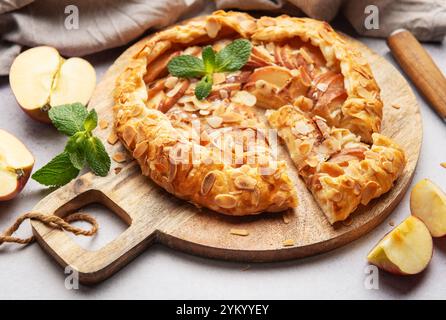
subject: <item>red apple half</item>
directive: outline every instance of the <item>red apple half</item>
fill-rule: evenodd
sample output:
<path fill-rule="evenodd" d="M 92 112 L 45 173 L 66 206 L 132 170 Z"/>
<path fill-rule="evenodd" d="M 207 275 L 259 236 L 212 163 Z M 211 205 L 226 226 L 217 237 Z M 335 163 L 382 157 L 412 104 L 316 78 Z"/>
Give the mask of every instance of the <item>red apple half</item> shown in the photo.
<path fill-rule="evenodd" d="M 23 189 L 29 178 L 34 164 L 34 158 L 28 149 L 16 137 L 5 131 L 0 129 L 0 201 L 6 201 L 12 199 Z"/>

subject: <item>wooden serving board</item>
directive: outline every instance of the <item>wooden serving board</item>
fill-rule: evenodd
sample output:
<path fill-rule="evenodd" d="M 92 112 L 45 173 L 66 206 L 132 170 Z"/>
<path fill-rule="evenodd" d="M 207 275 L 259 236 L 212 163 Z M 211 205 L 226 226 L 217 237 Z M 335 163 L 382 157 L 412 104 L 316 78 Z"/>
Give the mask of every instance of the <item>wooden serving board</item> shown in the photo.
<path fill-rule="evenodd" d="M 341 223 L 331 226 L 296 173 L 286 151 L 282 151 L 283 158 L 289 161 L 289 167 L 298 189 L 299 205 L 296 209 L 285 213 L 265 214 L 247 217 L 230 217 L 206 210 L 199 210 L 186 202 L 174 197 L 141 175 L 139 167 L 134 161 L 124 164 L 112 163 L 112 169 L 107 177 L 101 178 L 88 173 L 54 192 L 38 203 L 34 210 L 42 213 L 63 216 L 73 212 L 90 203 L 101 203 L 120 216 L 129 226 L 121 235 L 98 251 L 88 251 L 80 247 L 63 231 L 49 228 L 37 221 L 32 221 L 33 231 L 41 246 L 63 266 L 69 265 L 79 272 L 80 281 L 84 283 L 94 283 L 105 279 L 121 268 L 152 243 L 159 242 L 176 249 L 198 255 L 220 259 L 255 262 L 277 261 L 308 256 L 327 251 L 346 244 L 370 231 L 387 217 L 403 196 L 412 178 L 419 155 L 422 138 L 421 119 L 416 99 L 407 82 L 389 62 L 360 43 L 351 39 L 352 46 L 358 47 L 371 65 L 375 76 L 381 88 L 385 107 L 382 128 L 382 133 L 392 138 L 404 148 L 408 159 L 404 172 L 392 190 L 367 206 L 358 208 L 348 223 Z M 89 106 L 96 109 L 100 118 L 113 124 L 112 105 L 112 92 L 117 75 L 121 73 L 132 55 L 142 47 L 144 39 L 124 52 L 110 68 L 97 87 Z M 125 152 L 120 142 L 113 146 L 105 142 L 111 130 L 111 124 L 108 129 L 95 132 L 103 139 L 108 152 L 112 155 L 118 151 Z M 244 237 L 230 234 L 231 228 L 246 229 L 250 234 Z M 283 247 L 283 241 L 292 238 L 295 246 Z M 124 167 L 120 174 L 115 174 L 113 167 Z M 401 106 L 397 110 L 392 105 Z"/>

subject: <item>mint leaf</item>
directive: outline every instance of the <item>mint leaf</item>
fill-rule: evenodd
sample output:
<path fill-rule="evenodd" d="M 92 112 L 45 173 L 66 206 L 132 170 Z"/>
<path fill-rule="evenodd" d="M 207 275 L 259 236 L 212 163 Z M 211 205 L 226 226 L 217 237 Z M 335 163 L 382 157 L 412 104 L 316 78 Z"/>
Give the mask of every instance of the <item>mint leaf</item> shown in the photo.
<path fill-rule="evenodd" d="M 191 55 L 180 55 L 182 56 L 175 57 L 170 60 L 168 64 L 168 70 L 173 76 L 190 78 L 193 77 L 198 77 L 202 76 L 206 74 L 204 65 L 203 60 Z"/>
<path fill-rule="evenodd" d="M 49 110 L 48 114 L 54 126 L 61 132 L 69 136 L 73 136 L 76 132 L 84 130 L 84 122 L 87 117 L 88 113 L 86 107 L 79 103 L 75 103 L 71 104 L 63 105 L 53 107 Z"/>
<path fill-rule="evenodd" d="M 65 151 L 69 153 L 70 160 L 74 167 L 80 170 L 84 167 L 85 163 L 85 157 L 84 144 L 86 133 L 84 132 L 79 132 L 74 135 L 68 139 L 67 146 L 66 144 Z"/>
<path fill-rule="evenodd" d="M 214 71 L 215 63 L 215 52 L 212 47 L 213 46 L 207 46 L 203 48 L 202 53 L 202 58 L 204 65 L 204 66 L 206 73 L 211 73 Z"/>
<path fill-rule="evenodd" d="M 110 170 L 111 162 L 110 158 L 107 153 L 104 146 L 100 140 L 96 137 L 90 137 L 85 142 L 85 149 L 86 159 L 89 166 L 94 173 L 99 176 L 106 176 Z"/>
<path fill-rule="evenodd" d="M 96 112 L 93 108 L 88 114 L 83 124 L 84 127 L 86 131 L 90 132 L 96 128 L 98 123 L 98 117 Z"/>
<path fill-rule="evenodd" d="M 197 98 L 197 99 L 201 100 L 207 97 L 210 93 L 212 89 L 212 85 L 213 81 L 212 74 L 208 74 L 199 81 L 196 86 L 195 90 L 195 94 Z"/>
<path fill-rule="evenodd" d="M 252 47 L 250 42 L 245 39 L 237 39 L 228 45 L 217 53 L 215 59 L 216 68 L 214 69 L 218 72 L 227 72 L 236 71 L 242 68 L 246 64 L 249 59 L 251 52 Z"/>
<path fill-rule="evenodd" d="M 48 186 L 61 186 L 66 184 L 75 178 L 76 178 L 79 173 L 79 169 L 74 167 L 67 152 L 63 152 L 57 156 L 48 163 L 43 167 L 37 171 L 32 175 L 32 179 L 33 179 L 41 184 Z"/>
<path fill-rule="evenodd" d="M 81 170 L 82 170 L 85 165 L 85 154 L 83 150 L 84 149 L 77 149 L 73 152 L 69 152 L 69 157 L 72 164 L 76 169 Z"/>

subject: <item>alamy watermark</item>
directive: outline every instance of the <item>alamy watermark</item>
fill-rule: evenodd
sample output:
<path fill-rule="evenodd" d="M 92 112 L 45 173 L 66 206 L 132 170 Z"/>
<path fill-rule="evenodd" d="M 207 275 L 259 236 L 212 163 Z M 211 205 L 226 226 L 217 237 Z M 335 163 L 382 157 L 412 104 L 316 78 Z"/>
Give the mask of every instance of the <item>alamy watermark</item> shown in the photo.
<path fill-rule="evenodd" d="M 66 276 L 64 284 L 65 284 L 65 288 L 68 290 L 78 290 L 79 288 L 79 275 L 78 271 L 71 267 L 72 266 L 67 266 L 64 271 L 64 273 L 68 276 Z"/>
<path fill-rule="evenodd" d="M 379 270 L 376 266 L 372 265 L 367 265 L 364 270 L 364 272 L 366 276 L 364 280 L 364 288 L 368 290 L 379 290 Z"/>
<path fill-rule="evenodd" d="M 79 28 L 79 8 L 75 5 L 68 5 L 67 7 L 66 5 L 64 12 L 66 16 L 65 18 L 64 25 L 67 30 L 78 30 Z"/>
<path fill-rule="evenodd" d="M 369 5 L 364 8 L 364 13 L 366 16 L 364 20 L 364 25 L 365 29 L 370 30 L 378 30 L 379 28 L 379 8 L 375 5 Z"/>

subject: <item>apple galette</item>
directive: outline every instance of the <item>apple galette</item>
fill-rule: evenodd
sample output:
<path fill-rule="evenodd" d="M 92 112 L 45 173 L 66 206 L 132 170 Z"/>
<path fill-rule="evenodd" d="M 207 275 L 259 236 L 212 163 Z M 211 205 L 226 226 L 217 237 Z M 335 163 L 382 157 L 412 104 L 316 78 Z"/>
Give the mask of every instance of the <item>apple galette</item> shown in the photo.
<path fill-rule="evenodd" d="M 147 39 L 145 45 L 133 58 L 117 81 L 115 92 L 115 128 L 118 136 L 140 165 L 143 173 L 167 191 L 200 207 L 205 207 L 228 215 L 245 215 L 280 211 L 297 206 L 297 193 L 287 171 L 286 163 L 278 157 L 275 137 L 271 132 L 271 126 L 285 142 L 301 176 L 331 223 L 347 218 L 359 204 L 365 204 L 389 190 L 402 171 L 405 164 L 404 152 L 389 139 L 379 134 L 382 112 L 379 90 L 368 65 L 354 49 L 326 23 L 306 18 L 292 18 L 287 16 L 254 18 L 245 13 L 217 11 L 211 15 L 194 19 L 159 32 Z M 267 109 L 267 124 L 257 109 Z"/>

